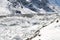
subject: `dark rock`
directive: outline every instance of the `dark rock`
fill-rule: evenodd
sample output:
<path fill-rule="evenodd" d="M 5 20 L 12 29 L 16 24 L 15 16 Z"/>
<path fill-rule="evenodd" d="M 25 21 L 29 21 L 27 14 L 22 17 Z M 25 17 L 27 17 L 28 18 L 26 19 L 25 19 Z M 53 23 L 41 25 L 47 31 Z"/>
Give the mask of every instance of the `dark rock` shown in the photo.
<path fill-rule="evenodd" d="M 16 9 L 16 13 L 20 13 L 19 14 L 22 12 L 17 10 Z"/>
<path fill-rule="evenodd" d="M 58 23 L 59 21 L 60 20 L 55 21 Z"/>

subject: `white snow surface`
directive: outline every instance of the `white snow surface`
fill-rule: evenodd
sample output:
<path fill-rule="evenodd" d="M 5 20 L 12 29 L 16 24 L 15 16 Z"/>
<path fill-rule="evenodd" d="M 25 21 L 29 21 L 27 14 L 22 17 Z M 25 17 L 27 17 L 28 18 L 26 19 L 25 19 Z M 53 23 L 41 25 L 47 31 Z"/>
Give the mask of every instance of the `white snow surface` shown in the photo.
<path fill-rule="evenodd" d="M 0 39 L 3 40 L 13 40 L 15 39 L 18 40 L 14 37 L 18 36 L 20 40 L 21 39 L 24 40 L 28 38 L 33 37 L 36 33 L 36 31 L 41 29 L 43 26 L 48 25 L 52 22 L 57 18 L 57 15 L 55 14 L 51 15 L 38 15 L 40 16 L 36 15 L 32 15 L 34 16 L 32 18 L 20 16 L 19 16 L 5 17 L 0 19 L 0 30 L 1 28 L 0 35 Z"/>
<path fill-rule="evenodd" d="M 41 34 L 40 38 L 39 36 L 37 36 L 33 39 L 31 40 L 40 40 L 38 39 L 45 40 L 60 40 L 60 19 L 58 17 L 54 22 L 44 28 L 41 29 L 39 34 Z M 59 20 L 59 22 L 58 23 L 55 21 Z"/>
<path fill-rule="evenodd" d="M 12 0 L 6 1 L 8 0 L 0 0 L 0 40 L 60 40 L 60 13 L 59 15 L 60 11 L 60 8 L 58 6 L 51 4 L 53 5 L 49 4 L 48 5 L 49 7 L 55 11 L 56 12 L 46 12 L 43 8 L 39 9 L 38 7 L 39 11 L 37 12 L 35 12 L 27 8 L 22 5 L 23 6 L 23 10 L 21 7 L 21 4 L 16 3 L 19 4 L 15 7 L 12 6 L 12 3 L 11 3 L 13 1 L 14 3 L 16 0 L 14 1 Z M 31 2 L 28 0 L 27 0 L 27 1 Z M 16 12 L 17 9 L 17 14 Z M 20 13 L 21 10 L 21 15 Z M 9 1 L 10 1 L 11 1 L 10 3 Z M 10 6 L 10 7 L 9 8 L 9 6 Z M 55 6 L 56 6 L 56 7 L 55 8 Z M 40 35 L 42 36 L 39 36 Z"/>

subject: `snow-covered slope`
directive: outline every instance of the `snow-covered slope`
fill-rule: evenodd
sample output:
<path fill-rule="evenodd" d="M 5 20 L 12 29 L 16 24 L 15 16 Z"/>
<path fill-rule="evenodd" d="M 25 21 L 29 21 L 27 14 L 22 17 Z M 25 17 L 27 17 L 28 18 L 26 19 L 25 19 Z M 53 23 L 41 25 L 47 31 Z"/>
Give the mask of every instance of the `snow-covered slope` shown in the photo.
<path fill-rule="evenodd" d="M 0 16 L 3 16 L 11 14 L 8 8 L 7 9 L 8 5 L 8 1 L 6 0 L 0 0 Z"/>
<path fill-rule="evenodd" d="M 0 0 L 0 40 L 40 40 L 38 39 L 45 40 L 50 40 L 55 39 L 53 40 L 60 40 L 60 39 L 59 39 L 60 35 L 59 36 L 60 31 L 59 27 L 57 27 L 56 26 L 57 24 L 57 26 L 60 24 L 59 20 L 60 22 L 60 17 L 59 19 L 60 15 L 59 12 L 60 14 L 60 7 L 56 5 L 49 3 L 48 0 Z M 55 33 L 54 35 L 50 36 L 51 34 Z M 55 27 L 57 28 L 56 30 Z M 40 35 L 41 33 L 41 37 Z M 56 23 L 57 22 L 59 23 Z M 59 35 L 56 35 L 57 34 Z"/>
<path fill-rule="evenodd" d="M 52 23 L 50 25 L 47 25 L 46 27 L 43 28 L 40 31 L 39 35 L 34 38 L 32 40 L 39 40 L 40 39 L 40 40 L 60 40 L 60 18 L 58 18 Z M 40 35 L 40 36 L 39 36 Z"/>
<path fill-rule="evenodd" d="M 4 40 L 2 39 L 7 40 L 12 40 L 16 39 L 16 40 L 21 38 L 22 40 L 26 40 L 24 39 L 35 37 L 33 36 L 38 35 L 39 32 L 37 31 L 39 30 L 45 26 L 51 24 L 53 21 L 54 23 L 54 21 L 58 16 L 56 14 L 48 15 L 50 14 L 46 15 L 40 15 L 42 14 L 38 15 L 34 15 L 31 17 L 27 16 L 29 17 L 25 16 L 24 18 L 24 15 L 20 16 L 19 16 L 5 17 L 0 19 L 0 29 L 1 29 L 0 33 L 0 37 L 1 39 L 0 40 Z M 15 37 L 18 36 L 20 38 Z"/>

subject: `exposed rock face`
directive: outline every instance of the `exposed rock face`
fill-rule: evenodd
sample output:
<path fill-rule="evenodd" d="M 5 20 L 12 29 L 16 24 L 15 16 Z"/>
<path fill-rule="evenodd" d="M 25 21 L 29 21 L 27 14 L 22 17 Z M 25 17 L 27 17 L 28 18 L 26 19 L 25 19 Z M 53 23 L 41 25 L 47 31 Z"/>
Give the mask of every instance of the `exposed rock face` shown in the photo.
<path fill-rule="evenodd" d="M 15 14 L 16 12 L 15 13 L 16 9 L 17 11 L 21 11 L 21 14 L 23 14 L 21 10 L 24 10 L 22 11 L 26 14 L 25 12 L 29 10 L 30 13 L 34 13 L 34 11 L 37 15 L 39 11 L 39 14 L 41 10 L 39 9 L 43 9 L 42 12 L 44 10 L 46 12 L 54 12 L 54 10 L 50 8 L 47 4 L 49 4 L 48 0 L 40 0 L 42 1 L 38 0 L 37 1 L 35 0 L 28 0 L 30 1 L 24 0 L 11 0 L 13 1 L 9 0 L 8 0 L 10 3 L 10 7 L 9 5 L 10 10 L 14 11 L 15 12 L 11 12 Z M 25 11 L 25 9 L 26 9 L 26 10 Z M 28 14 L 29 14 L 29 13 L 28 12 Z"/>

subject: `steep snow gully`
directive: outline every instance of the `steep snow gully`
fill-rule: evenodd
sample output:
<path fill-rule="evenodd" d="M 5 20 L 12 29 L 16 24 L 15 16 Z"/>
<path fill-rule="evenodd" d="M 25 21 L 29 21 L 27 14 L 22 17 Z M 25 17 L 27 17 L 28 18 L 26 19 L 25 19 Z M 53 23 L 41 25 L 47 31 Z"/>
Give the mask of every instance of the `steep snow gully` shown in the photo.
<path fill-rule="evenodd" d="M 49 0 L 0 0 L 0 40 L 60 40 L 60 7 L 57 5 L 48 1 Z"/>

